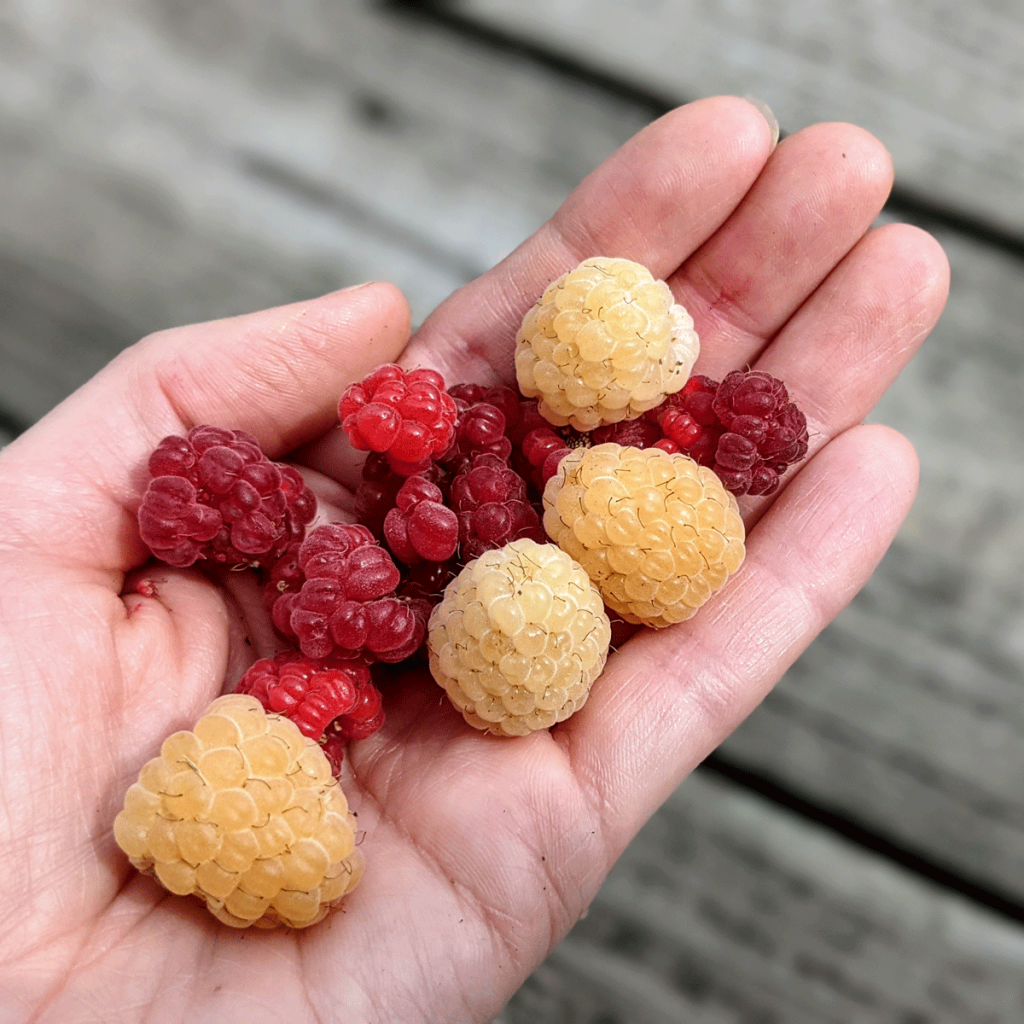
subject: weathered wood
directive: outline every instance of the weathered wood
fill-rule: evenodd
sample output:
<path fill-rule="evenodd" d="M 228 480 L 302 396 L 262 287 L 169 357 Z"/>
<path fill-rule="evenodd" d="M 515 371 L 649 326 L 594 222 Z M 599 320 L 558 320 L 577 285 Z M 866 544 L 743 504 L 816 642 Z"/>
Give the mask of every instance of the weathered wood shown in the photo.
<path fill-rule="evenodd" d="M 674 794 L 624 853 L 584 918 L 507 1005 L 499 1024 L 681 1024 L 945 1024 L 1017 1022 L 1024 1006 L 1024 932 L 952 893 L 944 892 L 872 854 L 699 770 Z"/>
<path fill-rule="evenodd" d="M 441 6 L 674 101 L 721 93 L 757 96 L 771 106 L 788 132 L 822 120 L 850 120 L 876 133 L 893 154 L 899 182 L 916 196 L 1024 235 L 1024 6 L 993 0 L 972 2 L 898 0 L 882 5 L 864 2 L 822 4 L 807 0 L 709 2 L 705 0 L 647 0 L 627 5 L 618 0 L 446 0 Z"/>
<path fill-rule="evenodd" d="M 6 253 L 11 283 L 5 300 L 23 307 L 3 335 L 0 405 L 26 421 L 37 417 L 124 344 L 147 330 L 262 307 L 373 277 L 393 280 L 404 290 L 419 319 L 453 289 L 497 261 L 542 222 L 589 169 L 642 125 L 645 115 L 628 103 L 610 104 L 599 94 L 515 61 L 499 66 L 464 40 L 356 5 L 311 1 L 283 8 L 225 0 L 193 5 L 161 0 L 147 2 L 64 0 L 45 9 L 24 0 L 0 11 L 0 253 Z M 71 321 L 63 339 L 46 336 L 46 308 L 55 295 Z M 29 294 L 19 295 L 17 280 L 30 281 Z"/>
<path fill-rule="evenodd" d="M 904 530 L 869 584 L 723 748 L 725 755 L 900 841 L 919 853 L 1024 903 L 1024 545 L 1021 541 L 1024 476 L 1020 468 L 1020 440 L 1024 435 L 1024 406 L 1019 395 L 1024 376 L 1024 265 L 952 235 L 940 235 L 954 266 L 950 306 L 933 336 L 884 399 L 872 417 L 902 429 L 917 445 L 922 461 L 921 492 Z"/>

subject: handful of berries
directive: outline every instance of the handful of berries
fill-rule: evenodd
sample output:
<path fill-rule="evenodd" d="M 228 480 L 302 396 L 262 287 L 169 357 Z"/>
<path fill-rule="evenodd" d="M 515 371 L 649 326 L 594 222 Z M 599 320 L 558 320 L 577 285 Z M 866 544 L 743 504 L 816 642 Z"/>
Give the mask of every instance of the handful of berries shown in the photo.
<path fill-rule="evenodd" d="M 175 734 L 129 792 L 114 834 L 133 862 L 175 892 L 196 894 L 222 921 L 235 926 L 312 923 L 355 884 L 362 867 L 351 841 L 352 823 L 338 785 L 347 742 L 367 738 L 383 726 L 386 702 L 378 666 L 426 657 L 431 673 L 470 726 L 502 736 L 522 735 L 561 722 L 583 705 L 608 656 L 613 619 L 659 629 L 692 616 L 738 569 L 744 557 L 744 530 L 735 495 L 772 493 L 785 469 L 808 452 L 807 425 L 781 382 L 760 371 L 730 373 L 720 382 L 689 374 L 700 348 L 691 318 L 645 268 L 625 260 L 595 257 L 551 284 L 525 318 L 515 343 L 518 388 L 447 382 L 434 370 L 382 365 L 340 395 L 339 421 L 353 448 L 367 452 L 355 501 L 357 523 L 315 523 L 316 501 L 295 468 L 270 462 L 250 435 L 209 425 L 163 440 L 149 460 L 150 480 L 137 515 L 142 539 L 168 564 L 246 569 L 257 574 L 265 605 L 285 651 L 251 666 L 230 698 L 222 698 L 190 733 Z"/>

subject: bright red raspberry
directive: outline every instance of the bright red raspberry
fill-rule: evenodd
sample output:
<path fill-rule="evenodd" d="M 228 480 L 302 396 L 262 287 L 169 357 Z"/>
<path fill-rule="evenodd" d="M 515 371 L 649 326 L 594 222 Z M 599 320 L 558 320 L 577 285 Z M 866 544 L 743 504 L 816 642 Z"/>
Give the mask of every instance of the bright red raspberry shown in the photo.
<path fill-rule="evenodd" d="M 316 500 L 296 469 L 269 461 L 254 438 L 242 431 L 199 425 L 185 435 L 164 438 L 149 458 L 150 481 L 138 513 L 140 534 L 155 556 L 173 566 L 189 566 L 200 560 L 227 566 L 259 566 L 275 559 L 292 540 L 301 539 L 316 513 Z"/>
<path fill-rule="evenodd" d="M 353 446 L 360 450 L 386 453 L 392 470 L 403 475 L 411 475 L 448 449 L 454 438 L 457 410 L 455 400 L 446 392 L 442 375 L 427 369 L 405 371 L 393 364 L 385 364 L 345 390 L 339 403 L 339 419 Z"/>
<path fill-rule="evenodd" d="M 381 727 L 384 717 L 380 692 L 372 682 L 368 666 L 358 661 L 322 661 L 306 657 L 296 652 L 284 652 L 271 659 L 258 660 L 245 674 L 235 690 L 256 697 L 267 710 L 291 719 L 305 735 L 322 743 L 331 761 L 336 776 L 339 772 L 345 743 L 350 739 L 365 738 Z"/>

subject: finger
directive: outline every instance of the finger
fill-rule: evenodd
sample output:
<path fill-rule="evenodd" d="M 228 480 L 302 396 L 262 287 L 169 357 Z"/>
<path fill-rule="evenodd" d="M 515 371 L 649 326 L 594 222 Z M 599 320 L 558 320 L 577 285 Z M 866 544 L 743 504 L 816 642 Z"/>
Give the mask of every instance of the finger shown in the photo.
<path fill-rule="evenodd" d="M 718 379 L 729 371 L 745 367 L 871 226 L 884 204 L 892 185 L 892 163 L 880 141 L 861 129 L 848 124 L 819 124 L 799 132 L 781 142 L 755 184 L 723 227 L 669 280 L 675 295 L 693 317 L 702 345 L 696 371 Z"/>
<path fill-rule="evenodd" d="M 909 225 L 892 224 L 870 232 L 849 254 L 767 348 L 755 366 L 784 381 L 792 398 L 808 418 L 809 454 L 819 450 L 833 438 L 864 419 L 914 355 L 939 319 L 949 290 L 949 266 L 944 251 L 930 234 Z M 749 529 L 775 497 L 746 497 L 739 501 Z"/>
<path fill-rule="evenodd" d="M 614 856 L 684 777 L 752 711 L 795 659 L 861 588 L 881 558 L 909 510 L 917 484 L 917 461 L 911 445 L 901 436 L 882 426 L 857 426 L 822 450 L 765 515 L 748 539 L 747 559 L 736 578 L 692 619 L 662 631 L 643 631 L 611 658 L 586 705 L 553 733 L 565 749 L 593 805 L 605 809 L 608 848 Z"/>
<path fill-rule="evenodd" d="M 756 179 L 773 149 L 771 130 L 760 110 L 747 101 L 726 96 L 694 102 L 664 115 L 635 136 L 587 177 L 549 221 L 498 266 L 455 293 L 426 320 L 411 343 L 402 362 L 436 368 L 451 382 L 508 383 L 513 377 L 512 351 L 515 335 L 525 314 L 550 282 L 592 255 L 625 257 L 644 264 L 658 277 L 667 277 L 728 218 Z"/>
<path fill-rule="evenodd" d="M 524 316 L 549 283 L 590 255 L 617 255 L 640 261 L 657 276 L 667 277 L 721 225 L 753 184 L 774 146 L 771 129 L 760 109 L 745 100 L 725 97 L 695 102 L 670 112 L 641 131 L 585 179 L 550 220 L 508 258 L 442 303 L 416 333 L 399 362 L 408 368 L 428 366 L 441 372 L 447 383 L 513 383 L 513 340 Z M 339 431 L 322 439 L 302 452 L 307 464 L 353 488 L 358 485 L 361 460 Z"/>
<path fill-rule="evenodd" d="M 379 363 L 394 360 L 407 340 L 410 312 L 400 293 L 392 285 L 374 284 L 259 313 L 161 332 L 131 347 L 6 450 L 0 471 L 11 484 L 0 489 L 0 514 L 5 515 L 8 537 L 19 538 L 70 564 L 101 565 L 117 573 L 145 559 L 134 524 L 134 512 L 145 486 L 147 456 L 163 436 L 182 433 L 200 422 L 249 431 L 273 459 L 336 424 L 336 404 L 344 387 Z"/>

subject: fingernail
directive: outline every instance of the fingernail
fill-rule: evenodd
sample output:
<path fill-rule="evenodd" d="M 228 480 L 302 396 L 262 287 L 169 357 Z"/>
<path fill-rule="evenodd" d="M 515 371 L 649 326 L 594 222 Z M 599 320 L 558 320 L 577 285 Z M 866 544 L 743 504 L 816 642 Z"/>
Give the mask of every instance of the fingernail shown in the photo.
<path fill-rule="evenodd" d="M 780 135 L 780 128 L 778 120 L 769 106 L 761 100 L 752 96 L 748 95 L 743 98 L 756 108 L 762 115 L 768 124 L 771 131 L 772 139 L 772 150 L 778 143 Z"/>
<path fill-rule="evenodd" d="M 376 283 L 375 281 L 372 280 L 348 286 L 338 291 L 343 292 L 350 292 L 361 289 Z"/>

